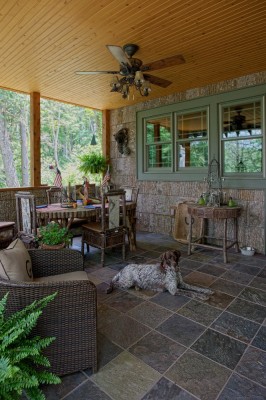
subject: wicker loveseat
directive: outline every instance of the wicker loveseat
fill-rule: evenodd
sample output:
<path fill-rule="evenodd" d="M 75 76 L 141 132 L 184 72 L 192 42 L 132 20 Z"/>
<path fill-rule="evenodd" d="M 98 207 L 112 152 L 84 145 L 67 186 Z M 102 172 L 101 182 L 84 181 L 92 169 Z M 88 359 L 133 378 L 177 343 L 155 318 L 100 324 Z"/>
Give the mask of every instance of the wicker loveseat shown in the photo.
<path fill-rule="evenodd" d="M 97 364 L 96 327 L 97 307 L 96 288 L 94 284 L 88 280 L 60 280 L 56 279 L 46 282 L 23 282 L 13 281 L 0 278 L 0 297 L 9 292 L 7 312 L 12 313 L 35 301 L 55 292 L 58 293 L 54 300 L 45 308 L 37 323 L 34 333 L 44 337 L 53 336 L 57 338 L 49 347 L 44 350 L 51 363 L 51 371 L 59 375 L 63 375 L 87 368 L 91 368 L 96 373 Z M 80 252 L 71 249 L 53 250 L 33 249 L 29 251 L 32 264 L 32 272 L 34 278 L 71 273 L 83 271 L 83 259 Z"/>

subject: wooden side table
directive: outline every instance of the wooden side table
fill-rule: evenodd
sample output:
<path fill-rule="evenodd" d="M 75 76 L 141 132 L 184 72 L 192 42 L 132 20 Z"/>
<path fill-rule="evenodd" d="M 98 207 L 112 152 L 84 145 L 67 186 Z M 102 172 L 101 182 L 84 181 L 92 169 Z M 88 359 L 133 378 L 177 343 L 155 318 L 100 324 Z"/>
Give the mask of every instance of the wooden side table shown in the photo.
<path fill-rule="evenodd" d="M 237 220 L 239 216 L 241 211 L 241 207 L 229 207 L 225 206 L 219 207 L 214 207 L 195 205 L 188 205 L 189 223 L 188 248 L 188 255 L 190 255 L 192 246 L 214 249 L 223 251 L 224 262 L 227 263 L 227 250 L 234 246 L 237 252 L 239 251 L 238 238 L 238 222 Z M 219 239 L 223 241 L 223 246 L 219 247 L 215 245 L 205 243 L 205 239 L 209 237 L 205 235 L 206 227 L 206 221 L 209 219 L 214 220 L 223 221 L 223 238 L 213 238 L 215 239 Z M 196 238 L 192 240 L 192 226 L 194 217 L 202 218 L 202 227 L 200 237 Z M 228 219 L 233 219 L 233 238 L 228 240 L 227 229 L 227 223 Z"/>
<path fill-rule="evenodd" d="M 3 249 L 7 247 L 12 242 L 14 235 L 14 230 L 15 222 L 11 222 L 1 221 L 0 224 L 0 249 Z"/>

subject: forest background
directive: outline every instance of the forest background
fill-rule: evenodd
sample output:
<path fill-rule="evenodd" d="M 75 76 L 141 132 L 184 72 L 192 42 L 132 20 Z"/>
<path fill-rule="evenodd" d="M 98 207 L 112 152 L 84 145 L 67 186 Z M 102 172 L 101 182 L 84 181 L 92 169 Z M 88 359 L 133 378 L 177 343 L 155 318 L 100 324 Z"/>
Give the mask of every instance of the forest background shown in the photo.
<path fill-rule="evenodd" d="M 63 185 L 83 183 L 83 174 L 79 171 L 80 156 L 93 152 L 102 153 L 102 115 L 100 111 L 41 98 L 41 184 L 53 185 L 56 170 L 48 167 L 57 166 L 61 172 Z M 23 187 L 30 186 L 30 95 L 0 89 L 0 187 Z M 89 181 L 98 181 L 102 177 L 88 176 Z M 91 145 L 92 138 L 96 138 L 97 145 Z"/>

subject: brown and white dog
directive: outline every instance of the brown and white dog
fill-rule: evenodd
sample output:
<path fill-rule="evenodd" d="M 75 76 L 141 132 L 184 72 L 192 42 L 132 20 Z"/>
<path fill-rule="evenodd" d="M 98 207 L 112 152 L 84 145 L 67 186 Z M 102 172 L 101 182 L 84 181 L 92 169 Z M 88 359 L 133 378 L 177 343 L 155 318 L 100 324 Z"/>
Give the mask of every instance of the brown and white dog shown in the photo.
<path fill-rule="evenodd" d="M 125 267 L 117 274 L 113 278 L 107 291 L 107 293 L 111 293 L 114 288 L 128 289 L 132 287 L 136 289 L 148 289 L 158 291 L 169 291 L 170 294 L 175 295 L 182 293 L 190 297 L 206 300 L 214 293 L 210 289 L 198 287 L 187 284 L 183 281 L 178 263 L 181 253 L 177 250 L 172 251 L 167 251 L 160 256 L 161 262 L 156 264 L 130 264 Z"/>

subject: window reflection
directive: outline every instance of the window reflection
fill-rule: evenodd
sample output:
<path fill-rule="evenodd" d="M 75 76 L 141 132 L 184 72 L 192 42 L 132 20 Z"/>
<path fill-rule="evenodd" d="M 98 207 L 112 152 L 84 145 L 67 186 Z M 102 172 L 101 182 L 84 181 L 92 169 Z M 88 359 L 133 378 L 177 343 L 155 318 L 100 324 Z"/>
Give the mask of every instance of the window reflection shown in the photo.
<path fill-rule="evenodd" d="M 171 120 L 170 116 L 164 116 L 148 119 L 145 122 L 146 144 L 146 162 L 147 168 L 160 168 L 171 167 L 172 163 L 172 139 L 171 124 Z"/>
<path fill-rule="evenodd" d="M 255 173 L 262 172 L 262 141 L 261 118 L 261 105 L 260 100 L 243 104 L 236 104 L 222 107 L 222 139 L 223 161 L 223 167 L 224 173 Z"/>
<path fill-rule="evenodd" d="M 208 139 L 207 109 L 199 111 L 176 115 L 176 122 L 177 152 L 178 155 L 177 160 L 177 168 L 192 167 L 206 167 L 208 164 Z"/>

